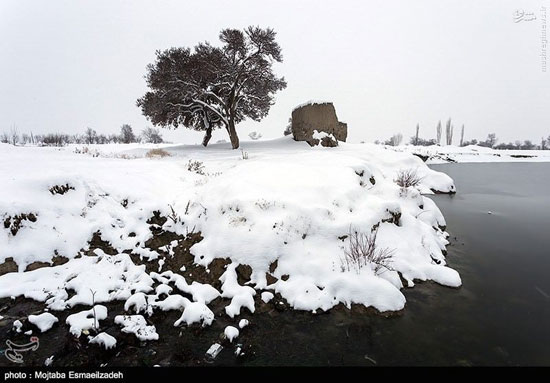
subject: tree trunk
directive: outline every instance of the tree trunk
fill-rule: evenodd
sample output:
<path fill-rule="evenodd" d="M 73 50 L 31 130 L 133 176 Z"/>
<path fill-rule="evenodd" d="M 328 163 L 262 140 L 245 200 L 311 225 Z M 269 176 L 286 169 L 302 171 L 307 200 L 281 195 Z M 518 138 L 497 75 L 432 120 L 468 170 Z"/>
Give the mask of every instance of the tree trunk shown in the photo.
<path fill-rule="evenodd" d="M 231 119 L 229 120 L 228 131 L 229 135 L 233 150 L 234 149 L 238 149 L 239 147 L 239 139 L 236 132 L 234 121 Z"/>
<path fill-rule="evenodd" d="M 207 128 L 206 131 L 205 135 L 202 142 L 202 145 L 206 147 L 208 144 L 212 136 L 212 128 Z"/>

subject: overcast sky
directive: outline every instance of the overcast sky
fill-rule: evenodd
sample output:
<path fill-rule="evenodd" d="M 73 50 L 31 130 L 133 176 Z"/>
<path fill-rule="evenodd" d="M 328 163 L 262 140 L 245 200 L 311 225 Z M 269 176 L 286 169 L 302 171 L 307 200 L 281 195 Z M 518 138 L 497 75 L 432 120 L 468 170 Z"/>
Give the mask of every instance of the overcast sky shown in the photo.
<path fill-rule="evenodd" d="M 539 140 L 550 135 L 550 68 L 544 73 L 542 67 L 542 6 L 550 7 L 550 0 L 479 0 L 367 1 L 363 0 L 221 1 L 98 1 L 48 1 L 0 0 L 0 131 L 7 131 L 14 123 L 21 132 L 83 132 L 88 126 L 102 133 L 114 133 L 124 123 L 130 123 L 137 132 L 150 124 L 134 104 L 146 91 L 144 76 L 146 65 L 154 60 L 154 50 L 178 46 L 192 46 L 204 40 L 217 44 L 219 31 L 225 27 L 242 28 L 251 25 L 274 28 L 285 60 L 276 66 L 276 72 L 286 78 L 289 87 L 279 93 L 268 117 L 259 123 L 245 121 L 237 127 L 242 139 L 254 129 L 268 138 L 281 136 L 293 107 L 310 99 L 333 101 L 340 120 L 348 123 L 350 141 L 385 139 L 398 132 L 409 138 L 419 122 L 421 137 L 434 138 L 437 121 L 452 117 L 456 131 L 465 123 L 466 138 L 483 138 L 494 131 L 502 142 L 518 139 Z M 181 129 L 163 134 L 175 142 L 200 141 L 200 136 L 186 133 Z M 537 20 L 514 22 L 514 13 L 520 9 L 535 16 Z M 226 133 L 220 131 L 213 139 L 226 139 Z"/>

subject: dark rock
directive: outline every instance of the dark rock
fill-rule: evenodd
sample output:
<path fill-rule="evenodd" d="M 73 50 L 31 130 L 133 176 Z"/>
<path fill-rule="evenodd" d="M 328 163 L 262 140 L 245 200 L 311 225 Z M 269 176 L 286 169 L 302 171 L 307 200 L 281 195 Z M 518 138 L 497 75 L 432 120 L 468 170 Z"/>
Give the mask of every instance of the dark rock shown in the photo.
<path fill-rule="evenodd" d="M 12 235 L 15 236 L 21 227 L 23 221 L 37 222 L 37 218 L 35 214 L 31 213 L 23 213 L 12 217 L 8 216 L 4 221 L 4 228 L 9 229 Z"/>
<path fill-rule="evenodd" d="M 244 285 L 251 280 L 252 268 L 248 265 L 240 264 L 236 267 L 237 279 L 238 277 L 238 282 L 240 285 Z"/>
<path fill-rule="evenodd" d="M 279 280 L 270 274 L 266 273 L 266 280 L 268 285 L 270 285 L 277 282 Z"/>
<path fill-rule="evenodd" d="M 92 256 L 96 255 L 92 252 L 96 249 L 99 249 L 109 255 L 114 255 L 118 254 L 118 251 L 112 247 L 111 243 L 103 240 L 101 236 L 101 232 L 98 231 L 93 234 L 92 238 L 89 242 L 89 249 L 85 255 Z"/>
<path fill-rule="evenodd" d="M 35 261 L 37 262 L 33 262 L 26 267 L 25 271 L 32 271 L 40 268 L 52 266 L 50 265 L 52 264 L 45 262 Z"/>
<path fill-rule="evenodd" d="M 63 256 L 55 255 L 52 259 L 53 266 L 56 266 L 64 264 L 68 262 L 69 260 L 68 258 Z"/>
<path fill-rule="evenodd" d="M 76 189 L 72 186 L 68 184 L 63 184 L 65 185 L 55 185 L 48 189 L 52 195 L 58 194 L 62 195 L 66 193 L 70 190 L 74 190 Z"/>
<path fill-rule="evenodd" d="M 4 261 L 4 263 L 0 264 L 0 275 L 2 275 L 6 274 L 10 272 L 17 272 L 19 268 L 11 256 Z"/>
<path fill-rule="evenodd" d="M 158 225 L 162 227 L 165 223 L 167 220 L 167 218 L 161 215 L 160 211 L 154 211 L 153 214 L 153 216 L 147 220 L 147 224 L 152 225 Z"/>
<path fill-rule="evenodd" d="M 272 273 L 274 273 L 278 266 L 278 260 L 274 260 L 276 261 L 272 262 L 269 268 L 269 272 Z"/>
<path fill-rule="evenodd" d="M 426 162 L 429 158 L 429 156 L 428 155 L 424 155 L 417 153 L 411 153 L 414 155 L 420 158 L 424 162 Z"/>

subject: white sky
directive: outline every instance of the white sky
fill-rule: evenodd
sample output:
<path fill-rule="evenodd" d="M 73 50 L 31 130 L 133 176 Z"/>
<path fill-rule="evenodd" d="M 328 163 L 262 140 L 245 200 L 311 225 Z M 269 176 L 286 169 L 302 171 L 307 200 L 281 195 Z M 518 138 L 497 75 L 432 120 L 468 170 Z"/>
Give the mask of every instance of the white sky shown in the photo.
<path fill-rule="evenodd" d="M 218 32 L 225 27 L 243 28 L 250 25 L 275 28 L 285 61 L 275 71 L 287 79 L 288 88 L 279 93 L 268 117 L 260 123 L 244 122 L 237 127 L 242 140 L 254 129 L 268 138 L 280 137 L 293 107 L 310 99 L 334 101 L 339 119 L 348 123 L 350 141 L 384 139 L 400 131 L 408 140 L 418 122 L 421 127 L 420 136 L 434 138 L 437 121 L 453 117 L 456 141 L 461 124 L 465 124 L 466 138 L 483 138 L 494 131 L 502 142 L 518 139 L 539 140 L 550 135 L 550 69 L 542 73 L 542 30 L 541 7 L 550 8 L 550 0 L 492 0 L 354 1 L 350 0 L 280 1 L 115 1 L 56 1 L 0 0 L 0 131 L 7 131 L 14 123 L 20 132 L 82 132 L 89 126 L 102 133 L 116 133 L 122 123 L 130 123 L 137 132 L 149 124 L 134 103 L 146 90 L 144 77 L 146 65 L 154 60 L 154 50 L 178 46 L 191 46 L 205 40 L 218 44 Z M 191 142 L 200 140 L 201 135 L 185 133 L 183 128 L 163 134 L 169 140 Z M 514 23 L 513 16 L 517 9 L 535 13 L 537 20 Z M 220 131 L 213 139 L 227 139 L 225 132 Z"/>

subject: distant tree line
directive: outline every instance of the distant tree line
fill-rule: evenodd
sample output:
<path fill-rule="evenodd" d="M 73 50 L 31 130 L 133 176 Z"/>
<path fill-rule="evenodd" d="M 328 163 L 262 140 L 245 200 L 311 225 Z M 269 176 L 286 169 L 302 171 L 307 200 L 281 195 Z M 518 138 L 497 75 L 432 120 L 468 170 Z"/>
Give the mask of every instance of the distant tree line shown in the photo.
<path fill-rule="evenodd" d="M 69 144 L 98 144 L 121 143 L 125 144 L 138 142 L 145 143 L 160 143 L 164 142 L 159 130 L 154 128 L 148 127 L 142 130 L 139 135 L 135 135 L 132 127 L 128 124 L 123 124 L 120 129 L 120 134 L 98 134 L 93 128 L 87 128 L 83 134 L 74 134 L 54 133 L 42 134 L 24 133 L 20 134 L 16 126 L 14 126 L 7 132 L 0 133 L 0 142 L 15 145 L 61 146 Z"/>
<path fill-rule="evenodd" d="M 484 147 L 488 147 L 499 150 L 550 150 L 550 136 L 541 139 L 540 143 L 535 143 L 530 140 L 525 140 L 523 141 L 517 140 L 513 142 L 497 144 L 498 138 L 497 140 L 495 133 L 490 133 L 485 141 L 479 141 L 475 139 L 468 141 L 464 142 L 464 146 L 471 145 L 476 145 Z"/>
<path fill-rule="evenodd" d="M 495 133 L 490 133 L 485 140 L 481 140 L 473 139 L 469 141 L 464 141 L 464 123 L 461 128 L 459 146 L 478 145 L 478 146 L 487 147 L 499 150 L 509 149 L 522 150 L 550 150 L 550 136 L 541 139 L 540 143 L 535 143 L 530 140 L 521 141 L 517 140 L 514 142 L 497 144 L 498 140 Z M 436 139 L 425 139 L 419 136 L 420 129 L 420 125 L 416 124 L 415 135 L 410 138 L 409 143 L 416 146 L 422 146 L 441 145 L 442 138 L 445 138 L 445 145 L 452 145 L 453 141 L 454 127 L 450 117 L 445 124 L 445 137 L 443 137 L 442 121 L 439 121 L 436 127 Z M 376 140 L 374 144 L 382 144 L 392 146 L 400 146 L 403 142 L 403 135 L 400 133 L 394 135 L 387 140 L 383 141 Z"/>

